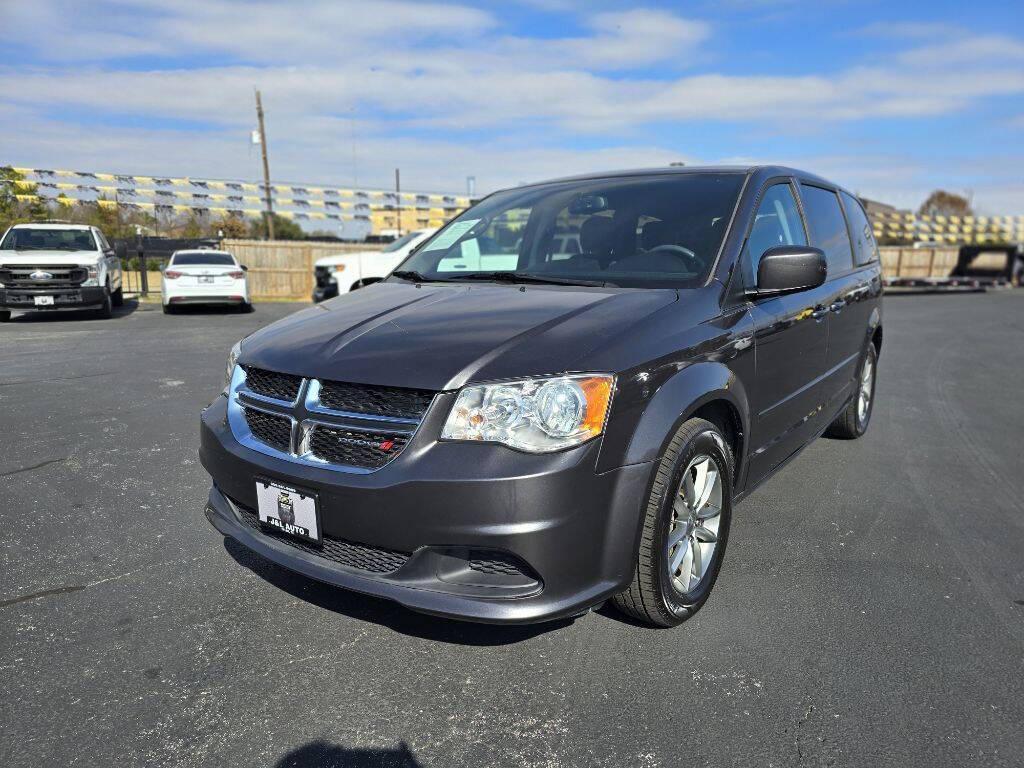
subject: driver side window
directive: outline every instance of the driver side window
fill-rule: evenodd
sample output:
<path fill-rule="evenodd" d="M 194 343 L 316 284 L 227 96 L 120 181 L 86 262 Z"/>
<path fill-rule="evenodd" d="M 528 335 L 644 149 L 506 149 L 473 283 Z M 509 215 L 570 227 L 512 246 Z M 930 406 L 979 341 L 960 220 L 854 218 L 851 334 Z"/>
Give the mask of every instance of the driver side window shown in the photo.
<path fill-rule="evenodd" d="M 755 220 L 747 239 L 742 258 L 744 284 L 748 287 L 756 286 L 757 272 L 761 257 L 767 249 L 782 245 L 807 245 L 808 241 L 790 183 L 782 182 L 769 187 L 765 192 L 755 215 Z"/>

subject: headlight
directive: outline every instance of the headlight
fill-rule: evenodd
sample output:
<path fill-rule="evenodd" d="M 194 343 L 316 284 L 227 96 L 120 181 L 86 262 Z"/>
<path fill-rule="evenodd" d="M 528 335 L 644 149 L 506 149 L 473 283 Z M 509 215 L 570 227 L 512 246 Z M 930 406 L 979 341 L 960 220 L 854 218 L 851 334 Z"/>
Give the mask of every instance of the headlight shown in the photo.
<path fill-rule="evenodd" d="M 96 286 L 100 283 L 98 281 L 99 273 L 98 268 L 95 266 L 84 265 L 82 268 L 87 270 L 87 279 L 81 284 L 84 286 Z"/>
<path fill-rule="evenodd" d="M 604 428 L 614 384 L 614 377 L 606 374 L 583 374 L 541 379 L 533 379 L 467 386 L 460 391 L 442 430 L 442 439 L 497 442 L 519 450 L 537 453 L 556 451 L 575 446 L 601 434 Z"/>
<path fill-rule="evenodd" d="M 236 342 L 231 349 L 228 356 L 225 374 L 225 388 L 229 387 L 240 352 L 240 342 Z"/>

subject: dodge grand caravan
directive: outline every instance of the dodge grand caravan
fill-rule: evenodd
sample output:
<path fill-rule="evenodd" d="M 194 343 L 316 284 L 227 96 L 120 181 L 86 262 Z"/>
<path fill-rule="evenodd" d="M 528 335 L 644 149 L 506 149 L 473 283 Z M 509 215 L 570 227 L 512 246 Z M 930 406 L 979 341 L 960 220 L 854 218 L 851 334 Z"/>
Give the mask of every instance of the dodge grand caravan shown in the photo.
<path fill-rule="evenodd" d="M 496 192 L 462 214 L 421 246 L 383 282 L 299 312 L 242 340 L 229 354 L 226 389 L 201 415 L 201 460 L 214 480 L 205 513 L 216 529 L 275 563 L 323 582 L 393 600 L 422 612 L 487 622 L 530 622 L 577 615 L 607 599 L 634 618 L 658 626 L 678 625 L 708 599 L 722 564 L 734 506 L 822 433 L 856 439 L 869 427 L 882 334 L 881 280 L 878 253 L 865 213 L 855 196 L 820 177 L 783 167 L 662 169 L 576 177 Z M 568 234 L 579 240 L 578 253 L 557 246 Z M 505 254 L 483 270 L 483 254 Z"/>

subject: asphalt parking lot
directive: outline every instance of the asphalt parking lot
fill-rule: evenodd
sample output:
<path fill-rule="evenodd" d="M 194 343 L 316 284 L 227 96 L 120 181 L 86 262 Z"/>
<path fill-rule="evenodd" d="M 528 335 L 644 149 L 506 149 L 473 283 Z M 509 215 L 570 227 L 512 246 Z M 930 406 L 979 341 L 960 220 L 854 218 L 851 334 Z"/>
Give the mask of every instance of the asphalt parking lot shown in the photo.
<path fill-rule="evenodd" d="M 209 482 L 196 456 L 198 413 L 221 387 L 225 355 L 233 341 L 299 306 L 267 303 L 248 315 L 217 312 L 163 316 L 156 305 L 127 304 L 112 321 L 20 315 L 0 327 L 0 474 L 5 502 L 0 508 L 0 764 L 7 766 L 75 765 L 294 766 L 700 766 L 709 765 L 1018 766 L 1024 763 L 1024 423 L 1024 291 L 991 294 L 889 297 L 873 429 L 859 442 L 820 440 L 737 509 L 724 569 L 710 602 L 697 617 L 676 630 L 642 629 L 604 608 L 572 622 L 521 628 L 487 627 L 420 616 L 391 604 L 329 588 L 289 573 L 222 539 L 202 517 Z"/>

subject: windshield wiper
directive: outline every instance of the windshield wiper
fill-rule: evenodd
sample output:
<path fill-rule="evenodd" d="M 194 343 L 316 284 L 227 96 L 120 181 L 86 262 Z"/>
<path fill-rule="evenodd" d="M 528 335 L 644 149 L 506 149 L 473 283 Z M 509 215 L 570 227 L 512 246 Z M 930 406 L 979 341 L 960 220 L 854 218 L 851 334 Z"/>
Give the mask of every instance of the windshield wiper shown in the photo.
<path fill-rule="evenodd" d="M 415 283 L 440 282 L 449 282 L 448 280 L 428 277 L 417 271 L 413 270 L 398 270 L 391 273 L 391 276 L 409 280 Z"/>
<path fill-rule="evenodd" d="M 541 275 L 529 273 L 509 271 L 495 271 L 491 272 L 477 272 L 465 274 L 451 275 L 451 280 L 504 282 L 517 284 L 524 283 L 568 285 L 595 287 L 604 287 L 611 284 L 607 282 Z"/>

